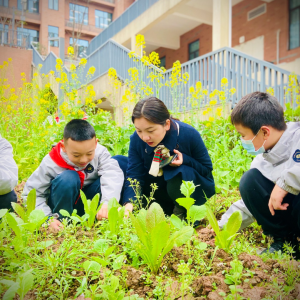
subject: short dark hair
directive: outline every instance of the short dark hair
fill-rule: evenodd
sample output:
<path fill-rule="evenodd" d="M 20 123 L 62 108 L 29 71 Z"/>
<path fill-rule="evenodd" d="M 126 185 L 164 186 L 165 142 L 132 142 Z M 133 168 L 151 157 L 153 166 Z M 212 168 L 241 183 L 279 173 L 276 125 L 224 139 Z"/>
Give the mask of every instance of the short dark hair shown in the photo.
<path fill-rule="evenodd" d="M 90 123 L 85 120 L 79 119 L 74 119 L 67 123 L 67 124 L 64 129 L 64 133 L 63 136 L 66 142 L 69 138 L 74 141 L 83 141 L 92 139 L 96 136 L 95 131 L 92 125 L 88 124 Z"/>
<path fill-rule="evenodd" d="M 147 98 L 140 100 L 135 106 L 133 110 L 132 117 L 132 121 L 134 124 L 134 120 L 143 117 L 149 121 L 156 124 L 165 125 L 166 121 L 171 118 L 170 113 L 167 108 L 165 104 L 159 99 L 155 97 L 147 97 Z"/>
<path fill-rule="evenodd" d="M 284 119 L 284 112 L 282 107 L 277 99 L 273 96 L 267 93 L 259 92 L 254 92 L 243 97 L 237 104 L 232 111 L 231 116 L 231 120 L 232 124 L 239 124 L 252 130 L 253 134 L 257 134 L 257 133 L 262 126 L 271 126 L 276 129 L 280 131 L 285 130 L 287 126 Z"/>

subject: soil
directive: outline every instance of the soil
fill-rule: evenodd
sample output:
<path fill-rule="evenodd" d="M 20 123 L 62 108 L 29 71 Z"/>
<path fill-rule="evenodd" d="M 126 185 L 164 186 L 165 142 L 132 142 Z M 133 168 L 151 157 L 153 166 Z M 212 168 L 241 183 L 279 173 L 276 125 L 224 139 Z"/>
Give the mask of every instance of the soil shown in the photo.
<path fill-rule="evenodd" d="M 159 271 L 159 275 L 164 274 L 164 279 L 162 285 L 165 286 L 166 296 L 170 299 L 224 300 L 220 293 L 230 293 L 229 285 L 225 284 L 225 276 L 231 268 L 230 263 L 234 258 L 222 249 L 217 250 L 212 261 L 212 259 L 215 249 L 215 232 L 209 227 L 204 227 L 206 223 L 201 223 L 201 226 L 196 230 L 197 234 L 195 237 L 201 242 L 205 242 L 208 246 L 203 253 L 203 258 L 207 266 L 211 263 L 211 269 L 202 274 L 193 274 L 196 275 L 190 285 L 190 290 L 181 298 L 181 290 L 180 275 L 178 272 L 178 265 L 182 262 L 187 263 L 190 258 L 193 259 L 193 252 L 189 256 L 185 247 L 175 248 L 167 254 L 162 263 L 162 266 Z M 287 277 L 286 272 L 287 268 L 300 271 L 300 262 L 296 261 L 289 261 L 288 264 L 274 259 L 269 259 L 264 262 L 260 256 L 247 253 L 241 253 L 237 258 L 242 262 L 244 269 L 244 273 L 251 270 L 253 277 L 247 277 L 248 281 L 245 281 L 246 277 L 243 277 L 242 283 L 239 287 L 244 291 L 239 294 L 246 299 L 256 300 L 267 298 L 289 300 L 296 299 L 300 299 L 300 283 L 295 283 L 294 287 L 288 294 L 279 298 L 279 291 L 274 290 L 273 282 L 276 278 L 278 285 L 285 286 Z M 123 270 L 117 271 L 113 273 L 120 278 L 120 283 L 128 292 L 128 294 L 136 294 L 145 299 L 153 299 L 153 292 L 158 284 L 155 275 L 149 275 L 146 265 L 142 265 L 139 269 L 126 265 Z M 48 248 L 55 252 L 58 250 L 65 238 L 64 234 L 56 233 L 47 228 L 40 228 L 42 234 L 56 241 Z M 262 231 L 248 227 L 240 233 L 246 235 L 251 234 L 252 239 L 256 247 L 265 246 L 262 242 L 263 238 Z M 94 240 L 95 235 L 95 230 L 85 231 L 79 229 L 74 235 L 79 242 L 88 239 Z M 79 285 L 78 281 L 74 279 L 72 285 L 69 290 L 69 299 L 73 299 Z M 25 182 L 23 182 L 15 188 L 19 201 Z M 26 300 L 32 299 L 36 299 L 35 290 L 29 292 L 25 297 Z M 84 276 L 84 271 L 77 271 L 75 277 L 78 278 Z M 82 295 L 75 300 L 92 300 Z M 103 279 L 103 272 L 99 274 L 99 279 Z M 0 257 L 0 264 L 5 263 Z M 16 295 L 13 300 L 20 299 Z M 2 292 L 0 298 L 4 297 Z"/>

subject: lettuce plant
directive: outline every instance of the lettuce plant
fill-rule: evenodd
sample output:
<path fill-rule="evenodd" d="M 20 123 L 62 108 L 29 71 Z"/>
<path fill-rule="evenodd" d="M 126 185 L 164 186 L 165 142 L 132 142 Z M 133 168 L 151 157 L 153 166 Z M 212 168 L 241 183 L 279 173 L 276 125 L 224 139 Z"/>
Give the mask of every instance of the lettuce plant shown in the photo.
<path fill-rule="evenodd" d="M 84 204 L 84 208 L 85 214 L 88 214 L 89 216 L 87 220 L 87 227 L 91 228 L 93 225 L 94 224 L 97 213 L 98 212 L 100 208 L 99 201 L 99 193 L 94 196 L 92 200 L 87 200 L 87 199 L 83 191 L 81 190 L 80 189 L 80 193 L 83 204 Z"/>
<path fill-rule="evenodd" d="M 183 182 L 180 188 L 181 192 L 185 197 L 183 198 L 178 198 L 176 201 L 183 207 L 187 210 L 187 214 L 186 218 L 188 223 L 190 226 L 196 221 L 198 221 L 202 219 L 206 216 L 206 206 L 204 205 L 200 206 L 192 205 L 196 202 L 195 201 L 192 197 L 191 199 L 191 194 L 194 192 L 196 187 L 192 181 L 183 181 Z M 170 219 L 172 223 L 176 228 L 180 229 L 184 226 L 181 221 L 179 217 L 172 215 Z"/>
<path fill-rule="evenodd" d="M 167 222 L 163 211 L 159 204 L 153 202 L 147 212 L 145 209 L 141 209 L 137 215 L 129 214 L 134 228 L 139 240 L 135 244 L 135 248 L 136 250 L 148 265 L 153 273 L 157 273 L 164 257 L 168 252 L 172 250 L 174 246 L 179 247 L 189 241 L 193 234 L 193 228 L 189 226 L 185 226 L 171 235 L 170 226 Z"/>
<path fill-rule="evenodd" d="M 111 234 L 116 234 L 118 233 L 120 229 L 120 225 L 123 224 L 124 220 L 124 216 L 125 210 L 124 206 L 123 209 L 121 206 L 115 198 L 113 198 L 109 200 L 108 207 L 108 217 L 109 227 Z"/>
<path fill-rule="evenodd" d="M 26 202 L 26 209 L 19 204 L 17 203 L 12 203 L 12 206 L 14 210 L 21 218 L 24 222 L 25 223 L 27 223 L 29 218 L 30 213 L 34 210 L 35 210 L 36 202 L 36 190 L 34 189 L 32 189 L 28 194 Z"/>
<path fill-rule="evenodd" d="M 34 277 L 32 274 L 32 270 L 29 270 L 24 273 L 20 273 L 15 281 L 3 279 L 0 282 L 1 283 L 10 287 L 8 289 L 4 294 L 2 299 L 6 300 L 10 300 L 15 298 L 15 294 L 18 294 L 21 300 L 23 300 L 28 291 L 33 287 L 34 281 Z"/>
<path fill-rule="evenodd" d="M 215 245 L 218 246 L 223 249 L 227 252 L 229 252 L 230 247 L 234 239 L 237 235 L 237 231 L 238 231 L 241 225 L 242 221 L 242 217 L 241 212 L 237 211 L 232 214 L 222 230 L 219 229 L 218 223 L 216 218 L 214 214 L 211 209 L 207 206 L 207 217 L 209 221 L 209 222 L 216 234 Z"/>

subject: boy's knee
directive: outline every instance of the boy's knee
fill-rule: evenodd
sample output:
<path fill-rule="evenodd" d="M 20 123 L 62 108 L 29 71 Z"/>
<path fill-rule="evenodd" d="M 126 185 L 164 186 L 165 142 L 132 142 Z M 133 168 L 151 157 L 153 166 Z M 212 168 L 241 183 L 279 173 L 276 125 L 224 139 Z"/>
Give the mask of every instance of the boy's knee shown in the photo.
<path fill-rule="evenodd" d="M 13 190 L 7 194 L 3 195 L 0 195 L 0 209 L 13 209 L 11 205 L 12 202 L 16 203 L 17 201 L 17 196 L 14 190 Z"/>
<path fill-rule="evenodd" d="M 56 177 L 52 182 L 52 186 L 56 186 L 58 185 L 62 186 L 66 189 L 70 188 L 74 188 L 79 189 L 80 187 L 80 180 L 79 176 L 76 171 L 71 170 L 67 170 L 56 176 Z"/>
<path fill-rule="evenodd" d="M 257 179 L 261 174 L 259 170 L 254 168 L 255 169 L 251 169 L 244 173 L 240 181 L 239 188 L 241 194 L 246 193 L 253 190 L 255 188 L 257 181 Z"/>

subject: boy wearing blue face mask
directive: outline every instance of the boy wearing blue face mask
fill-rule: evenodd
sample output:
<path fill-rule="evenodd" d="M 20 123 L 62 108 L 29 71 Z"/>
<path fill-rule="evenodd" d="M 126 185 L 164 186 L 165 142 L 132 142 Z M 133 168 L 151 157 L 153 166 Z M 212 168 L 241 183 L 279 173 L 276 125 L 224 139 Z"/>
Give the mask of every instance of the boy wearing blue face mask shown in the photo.
<path fill-rule="evenodd" d="M 242 145 L 246 149 L 248 153 L 256 156 L 251 165 L 251 169 L 245 173 L 241 179 L 239 188 L 243 200 L 238 201 L 237 205 L 233 205 L 223 217 L 219 224 L 221 226 L 231 213 L 235 210 L 240 210 L 244 216 L 248 216 L 251 224 L 251 214 L 262 227 L 264 234 L 272 236 L 274 240 L 270 248 L 262 252 L 268 252 L 283 251 L 285 242 L 291 243 L 296 253 L 296 257 L 299 258 L 299 243 L 297 239 L 300 235 L 300 122 L 293 122 L 285 123 L 283 109 L 276 98 L 266 93 L 254 92 L 242 98 L 232 111 L 231 116 L 231 121 L 241 136 Z M 246 207 L 242 207 L 244 203 Z"/>

